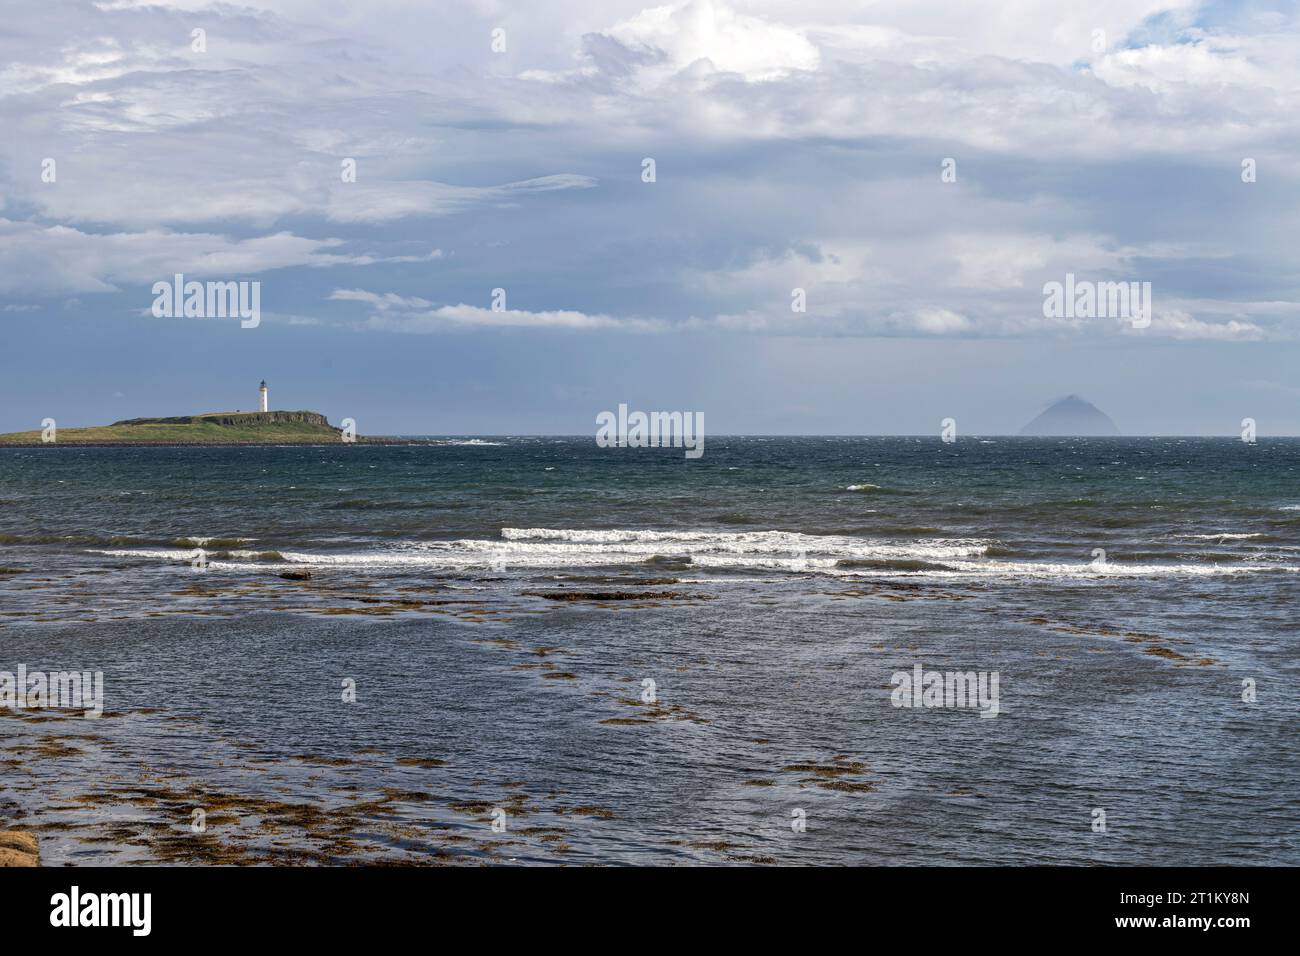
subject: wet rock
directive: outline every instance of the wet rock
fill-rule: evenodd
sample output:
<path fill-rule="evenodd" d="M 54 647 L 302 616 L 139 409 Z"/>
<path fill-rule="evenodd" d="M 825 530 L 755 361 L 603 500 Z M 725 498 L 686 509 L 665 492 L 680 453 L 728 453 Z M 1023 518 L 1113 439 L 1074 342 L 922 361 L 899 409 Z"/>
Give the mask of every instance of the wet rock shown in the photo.
<path fill-rule="evenodd" d="M 524 592 L 525 595 L 556 601 L 615 601 L 676 599 L 689 598 L 694 596 L 685 592 L 670 591 L 658 592 L 612 591 L 539 591 L 535 592 Z"/>
<path fill-rule="evenodd" d="M 0 867 L 36 867 L 40 865 L 38 839 L 34 834 L 21 830 L 0 831 Z"/>

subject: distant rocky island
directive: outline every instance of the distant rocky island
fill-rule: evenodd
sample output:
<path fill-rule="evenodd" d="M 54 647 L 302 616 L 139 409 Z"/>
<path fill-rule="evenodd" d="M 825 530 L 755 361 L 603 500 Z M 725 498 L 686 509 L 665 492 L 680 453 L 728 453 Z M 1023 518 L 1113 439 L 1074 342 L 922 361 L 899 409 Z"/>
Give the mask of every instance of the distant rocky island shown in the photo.
<path fill-rule="evenodd" d="M 344 431 L 330 424 L 325 415 L 312 411 L 262 411 L 258 412 L 224 412 L 185 416 L 127 419 L 105 426 L 74 428 L 57 428 L 52 435 L 53 441 L 47 440 L 42 430 L 0 434 L 0 445 L 91 445 L 110 446 L 153 445 L 157 446 L 194 445 L 338 444 L 346 441 Z M 364 437 L 357 435 L 353 440 L 359 444 L 407 444 L 407 439 Z"/>
<path fill-rule="evenodd" d="M 1113 420 L 1093 404 L 1076 395 L 1069 395 L 1052 403 L 1021 430 L 1021 436 L 1100 437 L 1115 437 L 1121 434 Z"/>

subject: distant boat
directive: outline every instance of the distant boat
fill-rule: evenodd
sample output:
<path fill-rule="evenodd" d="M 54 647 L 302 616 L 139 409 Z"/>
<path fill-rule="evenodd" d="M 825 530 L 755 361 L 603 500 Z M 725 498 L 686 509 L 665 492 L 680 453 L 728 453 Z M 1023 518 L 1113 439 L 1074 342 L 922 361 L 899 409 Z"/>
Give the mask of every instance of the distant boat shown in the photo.
<path fill-rule="evenodd" d="M 1088 401 L 1076 395 L 1070 395 L 1054 402 L 1027 424 L 1019 433 L 1023 436 L 1120 436 L 1120 431 L 1111 418 Z"/>

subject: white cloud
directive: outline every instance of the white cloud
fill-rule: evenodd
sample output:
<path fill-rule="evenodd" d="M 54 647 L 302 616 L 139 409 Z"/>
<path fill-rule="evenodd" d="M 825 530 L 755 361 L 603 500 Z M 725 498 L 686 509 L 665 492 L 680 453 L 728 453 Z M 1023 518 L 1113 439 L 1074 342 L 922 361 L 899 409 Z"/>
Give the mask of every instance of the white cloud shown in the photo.
<path fill-rule="evenodd" d="M 1254 323 L 1230 319 L 1224 322 L 1207 322 L 1179 309 L 1157 310 L 1152 318 L 1150 332 L 1155 335 L 1184 340 L 1243 341 L 1255 341 L 1265 338 L 1264 330 Z"/>
<path fill-rule="evenodd" d="M 295 266 L 365 265 L 363 258 L 333 252 L 342 242 L 337 239 L 312 240 L 285 232 L 239 240 L 220 235 L 152 230 L 134 233 L 91 233 L 64 226 L 50 226 L 0 219 L 0 293 L 45 295 L 118 291 L 124 284 L 151 283 L 181 272 L 197 277 L 235 278 Z"/>
<path fill-rule="evenodd" d="M 380 223 L 417 215 L 446 215 L 475 206 L 504 205 L 516 203 L 529 194 L 562 190 L 594 188 L 598 183 L 593 178 L 571 174 L 546 176 L 492 187 L 463 187 L 434 182 L 363 182 L 332 185 L 324 215 L 332 222 Z"/>
<path fill-rule="evenodd" d="M 387 293 L 376 293 L 360 289 L 336 289 L 327 297 L 332 300 L 362 302 L 371 308 L 371 315 L 358 327 L 371 331 L 429 334 L 469 328 L 511 328 L 534 329 L 611 330 L 643 332 L 661 330 L 664 326 L 661 322 L 632 318 L 617 318 L 604 314 L 589 314 L 573 310 L 553 310 L 533 311 L 514 309 L 497 310 L 465 304 L 435 306 L 426 299 Z"/>
<path fill-rule="evenodd" d="M 792 72 L 816 69 L 820 61 L 818 49 L 799 31 L 767 19 L 747 15 L 723 3 L 710 0 L 691 0 L 683 4 L 653 7 L 610 27 L 604 34 L 619 43 L 639 61 L 646 73 L 662 78 L 688 68 L 736 73 L 751 81 L 774 80 Z"/>
<path fill-rule="evenodd" d="M 1266 87 L 1271 79 L 1266 72 L 1231 50 L 1217 48 L 1206 41 L 1192 43 L 1148 46 L 1117 51 L 1106 55 L 1090 65 L 1091 72 L 1112 86 L 1141 86 L 1154 91 L 1165 92 L 1180 84 L 1203 87 L 1212 86 Z"/>
<path fill-rule="evenodd" d="M 327 299 L 338 301 L 352 301 L 365 303 L 375 310 L 381 312 L 397 310 L 415 310 L 432 308 L 433 303 L 423 298 L 400 296 L 394 293 L 375 293 L 361 289 L 336 289 L 331 292 Z"/>

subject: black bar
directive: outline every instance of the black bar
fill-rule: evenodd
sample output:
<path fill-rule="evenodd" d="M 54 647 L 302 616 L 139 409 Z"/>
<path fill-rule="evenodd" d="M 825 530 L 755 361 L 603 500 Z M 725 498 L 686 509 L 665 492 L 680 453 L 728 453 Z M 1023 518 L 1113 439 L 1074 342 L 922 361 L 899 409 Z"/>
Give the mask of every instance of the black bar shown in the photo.
<path fill-rule="evenodd" d="M 31 937 L 115 938 L 127 943 L 201 941 L 208 945 L 246 940 L 336 944 L 350 939 L 374 942 L 396 930 L 436 929 L 443 940 L 459 926 L 472 938 L 497 939 L 517 933 L 534 944 L 575 938 L 612 920 L 625 921 L 629 932 L 668 939 L 699 920 L 740 936 L 761 935 L 783 923 L 803 936 L 817 926 L 833 937 L 846 932 L 864 943 L 906 934 L 940 932 L 950 943 L 1052 937 L 1074 941 L 1100 938 L 1150 941 L 1203 939 L 1230 946 L 1252 929 L 1282 930 L 1289 922 L 1281 913 L 1295 871 L 1280 868 L 1098 868 L 930 869 L 634 868 L 189 868 L 53 868 L 0 870 L 0 908 L 7 950 Z M 149 935 L 136 937 L 132 927 L 52 927 L 56 894 L 70 895 L 75 885 L 82 903 L 92 894 L 149 893 Z M 1119 925 L 1120 920 L 1149 920 L 1153 925 Z"/>

